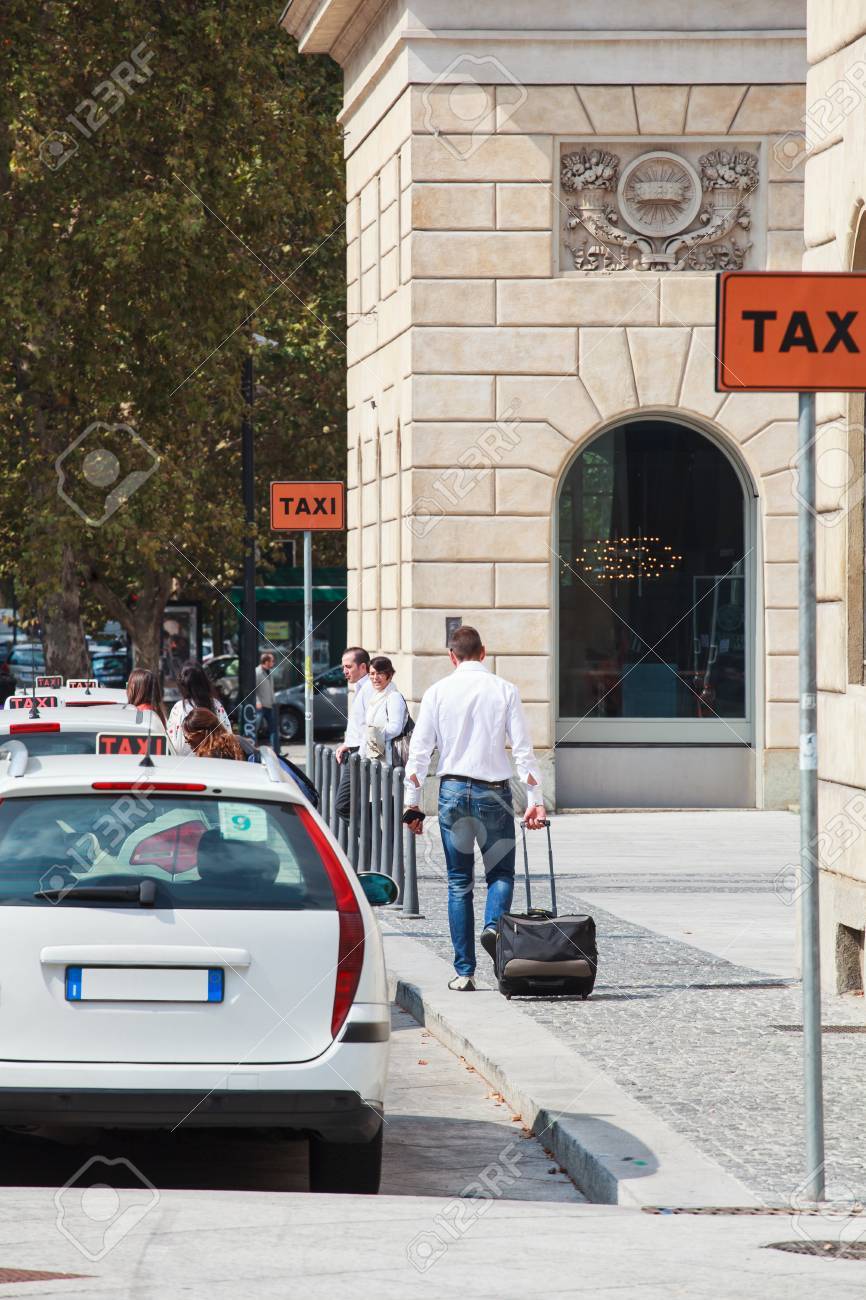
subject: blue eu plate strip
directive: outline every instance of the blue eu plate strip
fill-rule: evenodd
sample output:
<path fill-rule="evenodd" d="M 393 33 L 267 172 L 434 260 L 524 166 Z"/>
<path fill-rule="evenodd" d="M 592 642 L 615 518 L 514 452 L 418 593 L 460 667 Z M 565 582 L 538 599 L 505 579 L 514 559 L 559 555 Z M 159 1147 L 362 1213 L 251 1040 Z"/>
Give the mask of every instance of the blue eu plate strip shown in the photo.
<path fill-rule="evenodd" d="M 224 970 L 219 968 L 210 968 L 208 972 L 208 1002 L 222 1002 L 224 998 Z"/>
<path fill-rule="evenodd" d="M 67 967 L 66 972 L 66 1000 L 80 1001 L 82 998 L 82 967 Z"/>

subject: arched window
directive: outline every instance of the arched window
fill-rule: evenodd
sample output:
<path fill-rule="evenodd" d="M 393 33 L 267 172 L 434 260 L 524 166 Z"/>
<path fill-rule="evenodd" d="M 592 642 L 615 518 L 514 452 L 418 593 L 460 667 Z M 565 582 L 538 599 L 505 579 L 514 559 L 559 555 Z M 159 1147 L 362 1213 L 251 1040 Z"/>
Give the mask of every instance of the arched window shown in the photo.
<path fill-rule="evenodd" d="M 730 459 L 713 440 L 685 424 L 659 419 L 642 419 L 620 424 L 595 438 L 572 463 L 563 481 L 559 502 L 559 740 L 566 738 L 562 727 L 571 722 L 572 739 L 636 739 L 709 738 L 719 732 L 721 741 L 749 740 L 745 727 L 733 727 L 728 720 L 748 722 L 753 632 L 750 528 L 743 482 Z M 652 733 L 650 720 L 661 724 Z"/>

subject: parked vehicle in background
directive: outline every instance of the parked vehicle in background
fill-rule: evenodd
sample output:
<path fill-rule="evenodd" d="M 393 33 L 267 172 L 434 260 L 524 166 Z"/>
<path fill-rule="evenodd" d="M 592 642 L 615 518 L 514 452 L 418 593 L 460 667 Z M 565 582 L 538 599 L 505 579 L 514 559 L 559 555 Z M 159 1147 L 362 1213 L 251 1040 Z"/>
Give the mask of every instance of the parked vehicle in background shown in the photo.
<path fill-rule="evenodd" d="M 10 652 L 7 662 L 11 672 L 15 679 L 18 689 L 32 689 L 36 675 L 44 675 L 46 671 L 43 646 L 39 643 L 18 641 Z"/>
<path fill-rule="evenodd" d="M 348 708 L 348 688 L 342 666 L 336 665 L 314 678 L 313 715 L 315 733 L 342 733 L 346 728 Z M 275 704 L 278 710 L 279 731 L 281 740 L 287 744 L 304 736 L 304 686 L 302 684 L 275 691 Z"/>
<path fill-rule="evenodd" d="M 93 652 L 91 656 L 91 663 L 92 675 L 98 682 L 101 687 L 111 687 L 121 689 L 125 687 L 131 668 L 130 656 L 123 650 L 106 653 Z"/>
<path fill-rule="evenodd" d="M 212 684 L 217 695 L 227 712 L 231 715 L 238 702 L 239 680 L 239 670 L 238 659 L 237 655 L 222 655 L 212 658 L 208 663 L 203 665 L 204 670 Z"/>

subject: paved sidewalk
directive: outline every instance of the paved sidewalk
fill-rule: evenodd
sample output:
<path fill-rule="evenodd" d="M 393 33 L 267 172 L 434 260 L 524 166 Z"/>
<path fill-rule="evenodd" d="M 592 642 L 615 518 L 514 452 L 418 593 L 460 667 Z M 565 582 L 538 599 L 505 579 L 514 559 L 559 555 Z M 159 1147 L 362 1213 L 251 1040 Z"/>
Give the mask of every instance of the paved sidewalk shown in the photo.
<path fill-rule="evenodd" d="M 561 911 L 592 912 L 599 926 L 600 976 L 592 1000 L 514 999 L 510 1005 L 548 1029 L 770 1205 L 786 1203 L 803 1181 L 802 1016 L 799 985 L 793 980 L 795 917 L 784 868 L 796 860 L 797 820 L 788 813 L 723 812 L 562 815 L 553 821 Z M 824 1008 L 824 1023 L 843 1032 L 824 1033 L 828 1184 L 832 1195 L 866 1197 L 866 1109 L 861 1104 L 864 1010 L 863 999 L 828 999 Z M 419 894 L 424 920 L 404 921 L 393 913 L 393 924 L 450 962 L 444 872 L 436 822 L 428 818 L 424 845 L 419 846 Z M 542 835 L 530 837 L 533 902 L 545 898 L 546 852 Z M 478 975 L 489 980 L 493 972 L 481 952 Z M 475 891 L 479 926 L 484 887 Z"/>

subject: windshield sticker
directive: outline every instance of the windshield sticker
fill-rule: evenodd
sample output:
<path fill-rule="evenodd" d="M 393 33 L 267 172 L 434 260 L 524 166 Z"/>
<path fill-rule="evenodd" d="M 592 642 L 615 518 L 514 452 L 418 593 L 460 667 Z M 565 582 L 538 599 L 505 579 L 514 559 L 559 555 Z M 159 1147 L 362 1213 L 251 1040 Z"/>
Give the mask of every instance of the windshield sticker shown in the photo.
<path fill-rule="evenodd" d="M 224 839 L 257 842 L 267 841 L 268 830 L 267 823 L 267 815 L 264 809 L 245 804 L 219 803 L 219 821 L 221 833 Z"/>

